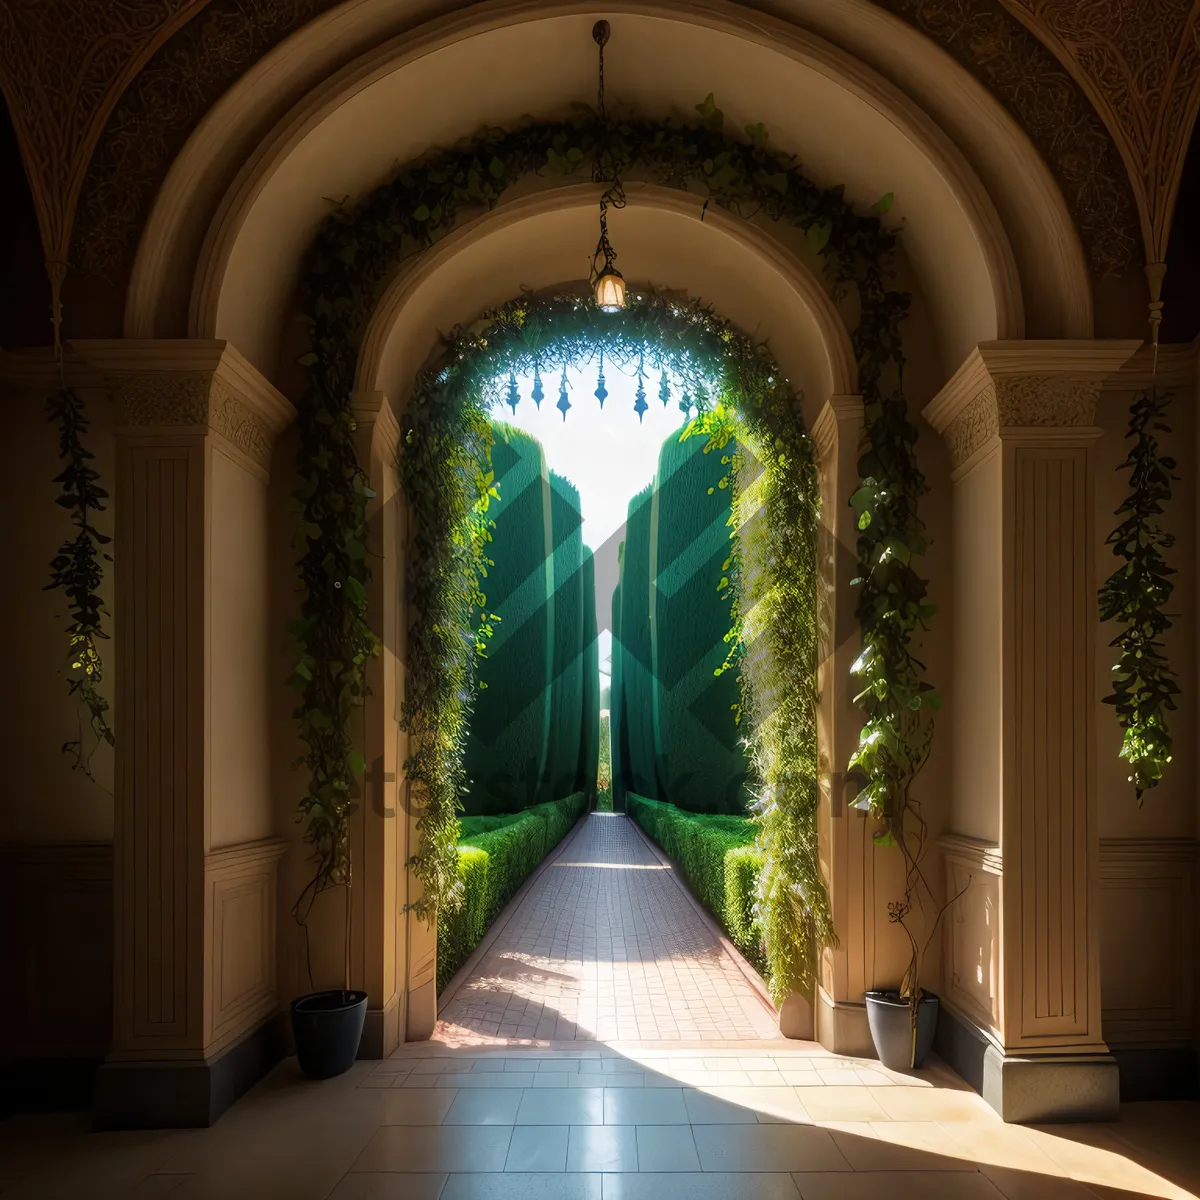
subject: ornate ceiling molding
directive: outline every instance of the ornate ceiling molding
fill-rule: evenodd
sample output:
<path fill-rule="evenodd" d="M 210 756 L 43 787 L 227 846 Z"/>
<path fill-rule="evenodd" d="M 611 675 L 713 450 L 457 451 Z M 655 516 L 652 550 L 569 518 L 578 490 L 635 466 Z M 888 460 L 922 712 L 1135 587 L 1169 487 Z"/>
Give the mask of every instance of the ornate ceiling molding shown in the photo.
<path fill-rule="evenodd" d="M 20 144 L 36 207 L 47 262 L 52 271 L 65 268 L 77 198 L 98 139 L 119 96 L 158 47 L 201 8 L 206 0 L 106 0 L 102 3 L 73 0 L 8 0 L 0 6 L 0 80 Z"/>
<path fill-rule="evenodd" d="M 1002 0 L 1005 5 L 1041 39 L 1068 68 L 1105 121 L 1125 163 L 1136 199 L 1148 265 L 1165 263 L 1169 233 L 1182 166 L 1200 102 L 1200 2 L 1196 0 L 1155 0 L 1135 5 L 1114 0 Z"/>
<path fill-rule="evenodd" d="M 211 0 L 201 14 L 182 28 L 154 54 L 115 105 L 96 150 L 80 196 L 71 261 L 123 287 L 136 251 L 137 241 L 155 195 L 170 166 L 201 118 L 224 92 L 261 57 L 304 24 L 341 0 Z"/>
<path fill-rule="evenodd" d="M 267 51 L 337 0 L 9 0 L 0 6 L 0 78 L 22 146 L 49 262 L 67 261 L 123 286 L 152 197 L 185 140 L 218 96 Z M 1181 165 L 1200 101 L 1200 0 L 953 0 L 874 0 L 924 32 L 980 79 L 1013 112 L 1056 175 L 1080 229 L 1092 268 L 1098 273 L 1125 272 L 1136 262 L 1139 231 L 1150 262 L 1164 258 Z"/>
<path fill-rule="evenodd" d="M 1136 265 L 1139 234 L 1137 203 L 1128 175 L 1111 133 L 1077 79 L 1034 34 L 998 0 L 874 0 L 879 5 L 910 23 L 949 53 L 1004 103 L 1051 168 L 1076 221 L 1092 271 L 1099 275 L 1124 273 Z M 1092 0 L 1062 0 L 1082 10 L 1096 7 Z"/>

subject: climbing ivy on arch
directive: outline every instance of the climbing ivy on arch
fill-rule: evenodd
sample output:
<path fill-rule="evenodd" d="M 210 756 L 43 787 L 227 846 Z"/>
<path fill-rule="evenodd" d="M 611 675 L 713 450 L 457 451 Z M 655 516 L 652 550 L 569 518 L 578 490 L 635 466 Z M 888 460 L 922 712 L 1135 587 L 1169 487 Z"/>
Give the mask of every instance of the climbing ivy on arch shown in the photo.
<path fill-rule="evenodd" d="M 488 209 L 513 185 L 529 176 L 582 176 L 602 146 L 624 179 L 642 178 L 695 193 L 709 203 L 799 229 L 822 262 L 831 294 L 849 298 L 859 314 L 852 338 L 865 408 L 858 513 L 863 656 L 857 665 L 866 724 L 857 762 L 870 812 L 891 823 L 904 812 L 913 769 L 923 762 L 926 731 L 913 725 L 914 704 L 925 691 L 909 643 L 930 613 L 912 560 L 924 549 L 917 502 L 924 489 L 901 385 L 901 326 L 910 298 L 891 286 L 894 238 L 878 219 L 890 196 L 872 212 L 858 212 L 836 188 L 815 185 L 792 157 L 773 152 L 761 124 L 731 136 L 711 96 L 699 107 L 699 123 L 618 119 L 607 128 L 583 105 L 570 120 L 490 130 L 408 164 L 359 203 L 333 210 L 311 248 L 301 295 L 310 326 L 309 385 L 299 405 L 299 483 L 294 497 L 302 548 L 302 614 L 292 627 L 300 650 L 293 682 L 311 782 L 299 805 L 316 867 L 310 894 L 349 880 L 348 822 L 359 761 L 350 732 L 351 716 L 365 695 L 365 661 L 376 647 L 366 612 L 364 538 L 369 490 L 354 457 L 350 403 L 361 341 L 383 288 L 400 261 L 434 246 L 466 214 Z M 469 624 L 465 607 L 477 600 L 469 571 L 454 580 L 458 606 L 440 610 L 437 622 L 413 600 L 413 632 L 430 638 L 429 659 L 452 665 L 443 685 L 461 697 L 448 707 L 410 683 L 407 714 L 412 750 L 406 778 L 432 790 L 420 822 L 423 840 L 413 864 L 424 885 L 421 915 L 458 902 L 450 848 L 461 763 L 434 747 L 452 735 L 459 705 L 470 705 L 470 677 L 458 647 Z M 767 853 L 761 900 L 775 926 L 771 964 L 773 991 L 811 990 L 815 948 L 833 938 L 819 873 L 809 874 L 805 846 L 805 810 L 815 811 L 815 765 L 799 753 L 786 774 L 764 785 L 758 812 Z M 407 448 L 431 465 L 428 475 L 404 465 L 410 502 L 418 508 L 434 462 L 445 455 L 469 475 L 486 451 L 484 408 L 464 402 L 451 420 L 405 426 L 419 440 Z M 757 403 L 721 369 L 706 412 L 713 446 L 731 434 L 720 416 L 729 400 L 743 415 Z M 425 561 L 466 567 L 472 556 L 439 558 L 441 534 L 418 523 L 414 544 Z M 781 452 L 802 476 L 812 452 L 785 436 Z M 652 301 L 628 315 L 664 327 L 670 357 L 670 323 Z M 805 503 L 790 485 L 776 499 L 800 518 Z M 745 603 L 745 581 L 734 562 L 730 586 L 735 607 Z M 726 327 L 740 363 L 750 364 L 748 344 Z M 413 412 L 438 403 L 428 386 L 413 397 Z M 702 360 L 710 368 L 727 361 L 710 344 Z M 754 738 L 762 722 L 752 705 L 747 713 Z M 674 366 L 682 379 L 698 366 L 680 360 Z M 744 640 L 745 624 L 735 617 L 733 635 Z M 586 304 L 570 319 L 590 322 Z M 809 527 L 801 521 L 793 532 L 802 542 Z M 790 427 L 802 431 L 797 408 Z"/>
<path fill-rule="evenodd" d="M 724 583 L 736 578 L 738 630 L 754 626 L 750 652 L 740 658 L 743 728 L 759 795 L 755 808 L 764 860 L 760 909 L 772 982 L 777 994 L 811 983 L 815 950 L 833 941 L 833 926 L 817 846 L 817 539 L 819 504 L 815 456 L 797 397 L 769 352 L 711 311 L 684 297 L 642 291 L 619 313 L 601 313 L 587 296 L 525 297 L 486 314 L 470 328 L 456 331 L 440 363 L 420 377 L 403 419 L 399 468 L 412 519 L 406 591 L 411 617 L 407 648 L 408 686 L 404 710 L 412 748 L 405 776 L 420 798 L 422 839 L 414 864 L 428 891 L 449 905 L 458 903 L 457 815 L 468 784 L 463 764 L 478 646 L 469 634 L 486 608 L 490 499 L 494 494 L 489 413 L 516 401 L 516 376 L 557 376 L 564 368 L 598 362 L 639 375 L 639 405 L 644 405 L 647 380 L 653 397 L 698 410 L 685 434 L 707 434 L 706 451 L 724 451 L 736 437 L 734 481 L 734 537 Z"/>

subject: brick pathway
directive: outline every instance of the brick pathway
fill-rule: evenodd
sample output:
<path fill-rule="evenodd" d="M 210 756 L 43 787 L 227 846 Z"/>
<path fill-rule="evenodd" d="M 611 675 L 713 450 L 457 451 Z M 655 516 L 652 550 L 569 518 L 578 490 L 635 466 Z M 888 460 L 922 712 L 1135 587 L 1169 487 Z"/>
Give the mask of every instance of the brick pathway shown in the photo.
<path fill-rule="evenodd" d="M 501 916 L 502 929 L 470 977 L 450 996 L 441 1013 L 439 1037 L 459 1044 L 471 1038 L 568 1041 L 577 1040 L 744 1040 L 779 1037 L 774 1015 L 644 841 L 629 819 L 619 814 L 591 814 L 518 903 Z"/>

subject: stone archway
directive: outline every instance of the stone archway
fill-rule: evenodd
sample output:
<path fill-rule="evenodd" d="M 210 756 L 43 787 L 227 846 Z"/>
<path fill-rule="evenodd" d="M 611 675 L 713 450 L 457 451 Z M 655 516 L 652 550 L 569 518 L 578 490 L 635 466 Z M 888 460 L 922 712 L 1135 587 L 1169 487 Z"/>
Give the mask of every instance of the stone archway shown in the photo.
<path fill-rule="evenodd" d="M 589 15 L 573 4 L 550 10 L 519 5 L 435 21 L 342 63 L 306 30 L 229 92 L 179 158 L 146 229 L 128 298 L 125 342 L 78 347 L 121 401 L 118 504 L 128 515 L 151 458 L 177 473 L 158 543 L 136 531 L 118 567 L 118 596 L 168 601 L 147 587 L 164 569 L 165 528 L 193 573 L 176 581 L 194 624 L 169 631 L 192 667 L 190 708 L 141 729 L 155 754 L 120 749 L 118 812 L 154 804 L 189 831 L 177 854 L 155 857 L 118 823 L 118 892 L 130 890 L 118 937 L 118 1054 L 126 1061 L 213 1061 L 256 1029 L 281 963 L 284 999 L 297 989 L 299 953 L 286 935 L 276 956 L 274 861 L 287 850 L 278 907 L 284 916 L 299 849 L 268 835 L 289 825 L 288 734 L 270 738 L 273 776 L 252 799 L 254 818 L 221 829 L 229 845 L 213 847 L 212 745 L 206 716 L 221 693 L 206 655 L 214 636 L 197 612 L 277 642 L 282 610 L 256 584 L 226 605 L 208 546 L 234 544 L 240 516 L 216 498 L 212 455 L 237 463 L 258 484 L 250 508 L 275 545 L 287 545 L 283 521 L 269 516 L 289 467 L 286 449 L 272 453 L 299 378 L 290 368 L 294 289 L 304 248 L 331 192 L 362 192 L 392 166 L 396 106 L 428 92 L 463 97 L 440 128 L 415 118 L 405 129 L 417 150 L 467 130 L 495 96 L 459 86 L 482 57 L 506 64 L 497 73 L 475 72 L 509 104 L 551 107 L 591 86 L 580 81 Z M 1091 336 L 1090 292 L 1077 238 L 1044 166 L 995 102 L 927 56 L 893 66 L 892 77 L 914 76 L 908 90 L 807 30 L 736 5 L 619 5 L 642 57 L 703 66 L 702 76 L 658 73 L 664 108 L 684 110 L 712 86 L 738 119 L 764 120 L 782 145 L 836 176 L 848 164 L 852 198 L 866 208 L 893 187 L 908 223 L 901 272 L 917 300 L 905 334 L 911 394 L 919 404 L 933 396 L 980 341 Z M 391 504 L 397 409 L 439 331 L 528 285 L 562 282 L 582 275 L 591 192 L 534 186 L 444 242 L 399 277 L 378 310 L 358 368 L 359 457 L 380 497 L 379 555 L 369 603 L 397 623 L 404 596 L 393 564 L 404 536 L 403 518 Z M 844 322 L 813 280 L 803 250 L 768 226 L 721 216 L 648 188 L 631 194 L 622 261 L 642 260 L 650 277 L 712 298 L 741 325 L 771 337 L 781 360 L 809 397 L 806 415 L 820 448 L 831 539 L 854 560 L 846 503 L 855 469 L 860 414 Z M 355 833 L 369 875 L 356 894 L 354 969 L 372 995 L 366 1050 L 377 1054 L 431 1029 L 433 954 L 427 937 L 400 916 L 412 830 L 398 815 L 397 661 L 377 663 L 365 740 L 369 766 L 378 765 L 379 803 L 364 804 Z M 890 867 L 874 857 L 863 823 L 844 818 L 837 775 L 858 729 L 845 679 L 853 638 L 838 638 L 822 691 L 828 774 L 823 810 L 825 862 L 843 943 L 824 963 L 816 1030 L 830 1047 L 864 1048 L 863 988 L 898 973 L 880 907 Z M 235 964 L 212 935 L 220 884 L 257 879 L 264 953 L 250 972 L 255 1004 L 223 1006 L 212 981 Z M 133 905 L 151 876 L 188 900 L 191 924 L 168 932 L 180 949 L 150 982 L 133 955 Z M 1035 348 L 996 367 L 999 379 L 1018 374 L 1033 392 L 1059 395 L 1118 366 L 1118 349 L 1090 356 L 1086 344 L 1064 358 Z M 1038 423 L 1057 427 L 1063 406 L 1004 407 L 976 362 L 933 415 L 957 422 L 961 400 L 978 419 L 968 432 L 999 435 L 1004 413 L 1036 411 Z M 951 479 L 942 448 L 931 440 L 921 448 L 935 464 L 934 537 L 950 541 Z M 562 71 L 531 74 L 547 86 L 528 97 L 512 63 L 561 47 Z M 266 663 L 249 714 L 264 728 L 287 706 Z M 845 575 L 831 566 L 832 627 L 854 626 Z M 122 623 L 117 634 L 122 673 L 144 671 L 149 660 Z M 150 987 L 178 987 L 178 1015 L 149 1010 Z M 790 124 L 784 108 L 799 96 L 824 119 Z M 282 66 L 304 94 L 294 102 L 270 77 Z M 944 558 L 933 566 L 944 593 L 959 592 Z M 663 39 L 682 37 L 694 53 L 662 56 Z M 933 787 L 948 805 L 949 772 L 939 763 Z M 1078 1045 L 1097 1046 L 1094 1012 Z M 933 646 L 935 665 L 947 667 L 946 638 Z M 162 766 L 179 746 L 182 777 Z M 954 88 L 973 101 L 951 114 Z M 650 72 L 627 79 L 632 98 Z M 228 848 L 265 843 L 239 856 Z"/>

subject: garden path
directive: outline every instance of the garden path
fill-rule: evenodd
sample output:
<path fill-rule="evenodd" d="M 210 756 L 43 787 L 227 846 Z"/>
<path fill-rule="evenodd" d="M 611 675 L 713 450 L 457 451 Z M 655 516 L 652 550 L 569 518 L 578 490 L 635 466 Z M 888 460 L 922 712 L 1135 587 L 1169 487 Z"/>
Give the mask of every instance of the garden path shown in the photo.
<path fill-rule="evenodd" d="M 775 1014 L 731 946 L 718 933 L 630 819 L 621 814 L 593 813 L 581 822 L 560 851 L 515 899 L 496 924 L 495 935 L 444 996 L 437 1038 L 459 1045 L 475 1041 L 675 1040 L 740 1041 L 778 1037 Z"/>

